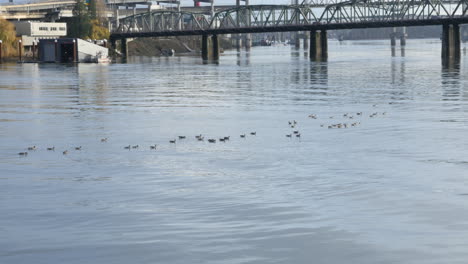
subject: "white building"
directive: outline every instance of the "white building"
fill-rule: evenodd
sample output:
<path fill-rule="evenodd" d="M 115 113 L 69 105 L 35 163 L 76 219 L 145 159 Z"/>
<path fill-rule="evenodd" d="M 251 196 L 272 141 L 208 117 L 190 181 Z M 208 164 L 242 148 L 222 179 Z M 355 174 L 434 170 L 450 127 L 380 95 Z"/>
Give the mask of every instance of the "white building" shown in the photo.
<path fill-rule="evenodd" d="M 21 37 L 23 46 L 27 47 L 32 45 L 33 40 L 44 39 L 54 39 L 62 37 L 67 35 L 67 27 L 66 23 L 52 23 L 44 22 L 22 21 L 13 22 L 16 28 L 16 35 Z"/>

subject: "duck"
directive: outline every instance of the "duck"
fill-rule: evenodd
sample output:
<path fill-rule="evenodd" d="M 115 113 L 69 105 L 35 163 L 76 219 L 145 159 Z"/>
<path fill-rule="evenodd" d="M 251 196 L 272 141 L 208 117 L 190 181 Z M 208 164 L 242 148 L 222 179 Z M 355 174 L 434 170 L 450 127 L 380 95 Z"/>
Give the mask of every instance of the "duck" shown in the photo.
<path fill-rule="evenodd" d="M 68 150 L 64 150 L 66 151 L 63 151 L 63 155 L 66 155 L 68 152 Z"/>
<path fill-rule="evenodd" d="M 301 137 L 301 134 L 296 134 L 296 137 Z"/>
<path fill-rule="evenodd" d="M 241 134 L 240 136 L 241 138 L 245 138 L 247 136 L 245 134 Z"/>
<path fill-rule="evenodd" d="M 317 116 L 315 114 L 311 114 L 307 117 L 314 119 L 317 119 Z"/>
<path fill-rule="evenodd" d="M 224 140 L 230 140 L 230 136 L 226 136 L 225 135 Z"/>
<path fill-rule="evenodd" d="M 75 147 L 75 150 L 81 150 L 82 147 L 80 145 L 79 147 Z"/>
<path fill-rule="evenodd" d="M 139 147 L 139 145 L 136 145 L 132 146 L 133 149 L 135 149 Z"/>
<path fill-rule="evenodd" d="M 252 132 L 249 134 L 253 135 L 256 135 L 256 132 Z"/>
<path fill-rule="evenodd" d="M 293 131 L 294 134 L 299 134 L 299 131 Z"/>
<path fill-rule="evenodd" d="M 150 146 L 150 149 L 156 149 L 157 148 L 157 144 Z"/>
<path fill-rule="evenodd" d="M 185 136 L 178 136 L 179 139 L 185 139 L 187 137 Z"/>
<path fill-rule="evenodd" d="M 221 142 L 225 142 L 225 139 L 223 138 L 219 138 L 220 143 Z"/>
<path fill-rule="evenodd" d="M 55 147 L 48 147 L 47 150 L 50 151 L 54 151 L 55 149 Z"/>
<path fill-rule="evenodd" d="M 169 140 L 169 142 L 175 144 L 176 143 L 176 139 L 172 140 Z"/>
<path fill-rule="evenodd" d="M 103 142 L 107 142 L 107 139 L 109 138 L 103 138 L 99 141 Z"/>
<path fill-rule="evenodd" d="M 292 134 L 286 134 L 286 137 L 292 137 Z"/>
<path fill-rule="evenodd" d="M 202 138 L 202 134 L 198 135 L 196 135 L 195 138 L 197 139 Z"/>
<path fill-rule="evenodd" d="M 131 147 L 130 145 L 126 146 L 125 145 L 124 149 L 129 149 L 130 151 Z"/>
<path fill-rule="evenodd" d="M 216 143 L 216 140 L 214 139 L 208 139 L 208 142 L 211 143 Z"/>
<path fill-rule="evenodd" d="M 28 152 L 19 152 L 18 155 L 23 156 L 27 156 L 28 154 Z"/>
<path fill-rule="evenodd" d="M 34 146 L 26 148 L 31 151 L 32 150 L 36 150 L 36 146 Z"/>
<path fill-rule="evenodd" d="M 197 140 L 200 141 L 204 141 L 204 137 L 198 137 Z"/>

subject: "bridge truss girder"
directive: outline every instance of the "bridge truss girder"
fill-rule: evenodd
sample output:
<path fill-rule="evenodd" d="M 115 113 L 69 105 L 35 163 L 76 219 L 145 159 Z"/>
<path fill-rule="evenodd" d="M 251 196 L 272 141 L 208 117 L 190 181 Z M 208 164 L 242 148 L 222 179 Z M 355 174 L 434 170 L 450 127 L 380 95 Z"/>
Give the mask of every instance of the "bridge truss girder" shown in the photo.
<path fill-rule="evenodd" d="M 120 26 L 114 33 L 133 33 L 156 32 L 172 32 L 175 36 L 179 32 L 225 30 L 230 32 L 234 30 L 243 31 L 268 31 L 272 28 L 299 26 L 328 26 L 333 27 L 334 24 L 371 23 L 384 22 L 393 23 L 413 21 L 417 22 L 422 21 L 446 19 L 455 19 L 466 18 L 468 11 L 468 0 L 453 1 L 439 0 L 351 0 L 321 7 L 309 5 L 258 5 L 242 6 L 218 12 L 212 17 L 199 13 L 171 11 L 154 11 L 131 16 L 120 20 Z"/>

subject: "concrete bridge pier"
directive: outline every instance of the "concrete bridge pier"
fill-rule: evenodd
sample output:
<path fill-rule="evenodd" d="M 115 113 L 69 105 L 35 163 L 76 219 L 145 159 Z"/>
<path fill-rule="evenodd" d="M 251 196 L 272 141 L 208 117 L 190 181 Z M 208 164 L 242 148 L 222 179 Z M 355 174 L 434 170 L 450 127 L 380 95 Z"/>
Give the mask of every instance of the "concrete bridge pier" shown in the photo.
<path fill-rule="evenodd" d="M 310 34 L 310 50 L 309 55 L 311 60 L 322 61 L 326 61 L 328 57 L 328 39 L 327 32 L 326 30 L 323 30 L 319 31 L 311 31 Z"/>
<path fill-rule="evenodd" d="M 460 28 L 458 24 L 444 24 L 443 26 L 442 39 L 442 59 L 445 60 L 452 60 L 460 57 Z"/>
<path fill-rule="evenodd" d="M 251 51 L 250 50 L 252 46 L 252 37 L 250 33 L 246 33 L 248 34 L 245 34 L 245 41 L 244 45 L 247 51 Z"/>
<path fill-rule="evenodd" d="M 396 38 L 397 34 L 396 32 L 396 28 L 393 28 L 392 33 L 390 33 L 391 46 L 394 47 L 396 46 Z"/>
<path fill-rule="evenodd" d="M 402 27 L 402 31 L 400 37 L 400 46 L 406 46 L 406 37 L 407 39 L 406 27 Z"/>
<path fill-rule="evenodd" d="M 122 38 L 121 41 L 121 55 L 123 59 L 127 59 L 128 55 L 128 48 L 127 43 L 128 45 L 127 38 Z"/>
<path fill-rule="evenodd" d="M 219 40 L 217 35 L 213 35 L 212 38 L 212 48 L 213 60 L 218 61 L 219 59 Z"/>
<path fill-rule="evenodd" d="M 113 56 L 115 54 L 116 48 L 116 40 L 112 38 L 110 40 L 110 54 Z"/>
<path fill-rule="evenodd" d="M 300 39 L 299 32 L 296 32 L 295 35 L 295 48 L 299 49 L 300 47 Z"/>
<path fill-rule="evenodd" d="M 205 62 L 211 59 L 216 61 L 219 60 L 219 40 L 217 35 L 213 35 L 210 40 L 209 35 L 202 35 L 202 58 Z"/>
<path fill-rule="evenodd" d="M 209 43 L 208 35 L 202 35 L 202 39 L 201 52 L 202 58 L 204 61 L 208 60 L 209 56 Z"/>
<path fill-rule="evenodd" d="M 310 33 L 306 31 L 307 32 L 304 32 L 303 44 L 303 48 L 306 50 L 308 47 L 309 49 L 309 43 Z"/>
<path fill-rule="evenodd" d="M 240 51 L 242 47 L 242 41 L 241 34 L 237 34 L 236 37 L 236 45 L 237 51 Z"/>

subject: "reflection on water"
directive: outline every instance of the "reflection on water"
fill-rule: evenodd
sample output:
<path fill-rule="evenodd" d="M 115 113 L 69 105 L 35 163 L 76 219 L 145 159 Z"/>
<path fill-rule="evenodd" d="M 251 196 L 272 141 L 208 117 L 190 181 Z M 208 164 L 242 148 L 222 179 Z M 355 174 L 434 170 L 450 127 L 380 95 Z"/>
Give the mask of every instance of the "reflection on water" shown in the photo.
<path fill-rule="evenodd" d="M 399 58 L 388 53 L 388 41 L 345 41 L 341 44 L 330 39 L 329 60 L 325 62 L 310 61 L 302 49 L 281 46 L 257 47 L 248 52 L 225 51 L 218 64 L 203 64 L 200 58 L 188 56 L 152 58 L 131 57 L 126 64 L 80 64 L 75 66 L 55 64 L 0 64 L 0 263 L 220 263 L 324 263 L 466 263 L 467 213 L 465 209 L 467 188 L 467 102 L 465 57 L 457 64 L 440 66 L 440 42 L 431 40 L 410 40 Z M 198 141 L 194 135 L 205 135 L 205 141 Z M 17 152 L 28 151 L 28 157 L 20 157 Z M 296 129 L 301 137 L 288 137 Z M 225 143 L 218 140 L 223 136 L 231 136 Z M 217 143 L 208 143 L 207 138 L 217 138 Z M 27 151 L 28 146 L 37 146 L 37 150 Z M 288 124 L 294 120 L 298 123 L 293 128 Z M 125 150 L 128 145 L 140 147 Z"/>

